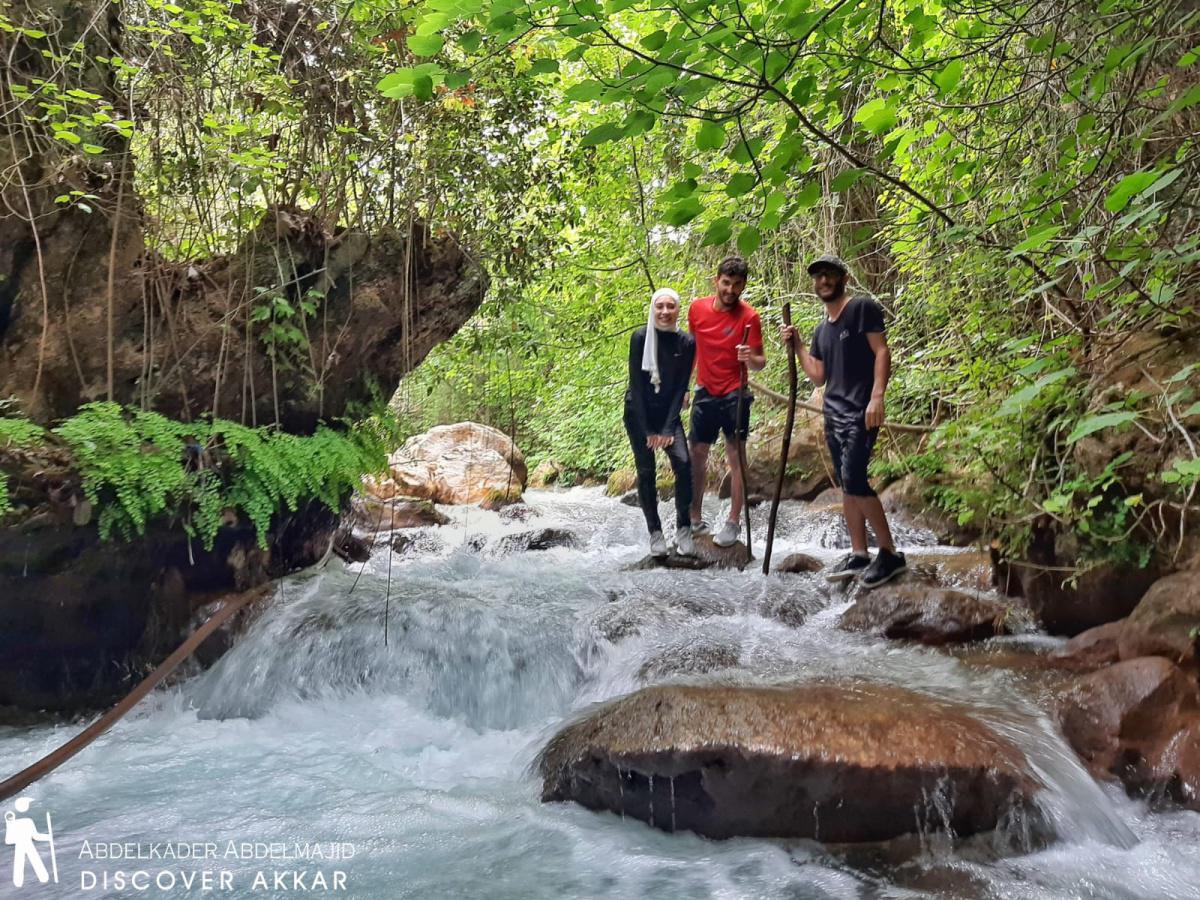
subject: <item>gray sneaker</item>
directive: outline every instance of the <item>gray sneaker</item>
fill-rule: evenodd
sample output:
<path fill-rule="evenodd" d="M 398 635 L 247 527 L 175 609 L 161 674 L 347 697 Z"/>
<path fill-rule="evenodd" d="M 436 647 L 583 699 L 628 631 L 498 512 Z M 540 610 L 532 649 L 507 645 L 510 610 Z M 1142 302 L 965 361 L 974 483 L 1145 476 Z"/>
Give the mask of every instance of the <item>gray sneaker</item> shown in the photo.
<path fill-rule="evenodd" d="M 691 556 L 695 554 L 695 548 L 693 538 L 693 529 L 690 527 L 681 527 L 677 528 L 675 539 L 676 541 L 676 553 L 680 555 Z"/>
<path fill-rule="evenodd" d="M 695 537 L 711 534 L 710 527 L 707 522 L 702 520 L 692 524 L 692 536 Z"/>
<path fill-rule="evenodd" d="M 655 531 L 650 534 L 650 552 L 653 557 L 664 557 L 668 556 L 669 552 L 667 544 L 661 531 Z"/>
<path fill-rule="evenodd" d="M 727 521 L 722 528 L 713 538 L 713 542 L 716 546 L 723 547 L 728 547 L 734 545 L 738 540 L 740 536 L 740 523 L 736 522 Z"/>

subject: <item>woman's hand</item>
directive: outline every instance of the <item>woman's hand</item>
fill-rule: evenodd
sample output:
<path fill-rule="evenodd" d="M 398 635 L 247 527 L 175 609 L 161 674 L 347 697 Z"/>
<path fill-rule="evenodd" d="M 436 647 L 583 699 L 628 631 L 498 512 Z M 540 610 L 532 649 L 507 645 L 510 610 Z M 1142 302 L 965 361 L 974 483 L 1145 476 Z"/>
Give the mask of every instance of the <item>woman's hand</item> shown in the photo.
<path fill-rule="evenodd" d="M 647 447 L 652 450 L 661 449 L 665 449 L 673 443 L 674 439 L 673 435 L 668 434 L 666 435 L 652 435 L 647 437 Z"/>

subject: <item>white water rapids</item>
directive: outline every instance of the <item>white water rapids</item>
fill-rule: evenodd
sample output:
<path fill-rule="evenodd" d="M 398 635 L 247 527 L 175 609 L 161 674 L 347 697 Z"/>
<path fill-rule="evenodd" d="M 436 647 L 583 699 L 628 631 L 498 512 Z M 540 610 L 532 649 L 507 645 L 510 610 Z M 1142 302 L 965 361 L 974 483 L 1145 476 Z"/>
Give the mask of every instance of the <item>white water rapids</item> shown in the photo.
<path fill-rule="evenodd" d="M 620 571 L 646 553 L 641 513 L 603 497 L 597 488 L 527 494 L 535 515 L 521 523 L 472 508 L 451 509 L 452 525 L 427 529 L 403 554 L 379 548 L 366 566 L 338 563 L 285 580 L 268 610 L 215 667 L 159 692 L 87 750 L 29 790 L 37 822 L 48 809 L 54 818 L 59 884 L 11 888 L 9 848 L 0 846 L 0 897 L 344 896 L 374 898 L 866 898 L 930 896 L 980 898 L 1200 898 L 1200 813 L 1151 811 L 1113 785 L 1097 786 L 1059 736 L 1037 679 L 1018 669 L 972 665 L 942 651 L 841 632 L 835 622 L 850 600 L 811 575 L 760 575 L 756 563 L 745 572 Z M 811 842 L 750 839 L 714 841 L 567 804 L 543 804 L 531 762 L 554 730 L 587 706 L 644 686 L 639 670 L 652 659 L 676 660 L 698 646 L 719 648 L 738 665 L 710 674 L 666 677 L 782 683 L 831 676 L 865 676 L 970 704 L 977 716 L 1018 744 L 1047 788 L 1039 800 L 1061 838 L 1044 850 L 998 858 L 961 853 L 932 838 L 914 859 L 866 865 Z M 792 502 L 782 508 L 774 560 L 796 549 L 832 559 L 843 537 L 835 515 Z M 16 772 L 78 731 L 75 723 L 0 728 L 0 776 Z M 217 859 L 181 861 L 96 860 L 97 847 L 118 843 L 145 853 L 153 843 L 214 843 Z M 501 555 L 499 537 L 546 527 L 568 528 L 580 546 Z M 293 849 L 296 844 L 352 848 L 349 860 L 254 859 L 253 844 Z M 178 875 L 207 870 L 230 872 L 232 890 L 185 888 Z M 304 890 L 252 886 L 261 871 L 307 871 Z M 114 872 L 175 872 L 173 887 L 114 885 Z M 346 872 L 345 891 L 311 891 L 312 872 Z M 901 528 L 902 546 L 950 555 L 926 533 Z M 755 550 L 761 555 L 767 509 L 755 509 Z M 251 845 L 249 854 L 225 855 L 230 843 Z"/>

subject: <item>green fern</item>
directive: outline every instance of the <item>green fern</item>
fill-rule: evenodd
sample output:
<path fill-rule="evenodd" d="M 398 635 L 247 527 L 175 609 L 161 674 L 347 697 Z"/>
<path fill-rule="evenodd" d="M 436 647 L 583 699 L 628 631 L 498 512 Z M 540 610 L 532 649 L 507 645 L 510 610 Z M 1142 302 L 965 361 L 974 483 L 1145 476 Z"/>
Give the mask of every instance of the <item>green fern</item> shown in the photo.
<path fill-rule="evenodd" d="M 127 539 L 143 534 L 151 520 L 165 518 L 179 522 L 187 534 L 198 539 L 210 550 L 227 510 L 237 510 L 254 524 L 260 545 L 265 547 L 270 523 L 279 512 L 294 511 L 310 499 L 336 510 L 365 474 L 383 470 L 389 449 L 398 439 L 393 428 L 378 418 L 339 431 L 322 425 L 312 436 L 297 436 L 222 420 L 184 424 L 147 411 L 128 411 L 113 403 L 92 403 L 53 430 L 71 449 L 82 476 L 83 490 L 98 511 L 97 525 L 103 538 L 116 534 Z"/>
<path fill-rule="evenodd" d="M 26 419 L 18 417 L 0 417 L 0 450 L 26 448 L 40 444 L 44 436 L 44 429 Z M 0 474 L 0 520 L 13 510 L 7 476 Z"/>

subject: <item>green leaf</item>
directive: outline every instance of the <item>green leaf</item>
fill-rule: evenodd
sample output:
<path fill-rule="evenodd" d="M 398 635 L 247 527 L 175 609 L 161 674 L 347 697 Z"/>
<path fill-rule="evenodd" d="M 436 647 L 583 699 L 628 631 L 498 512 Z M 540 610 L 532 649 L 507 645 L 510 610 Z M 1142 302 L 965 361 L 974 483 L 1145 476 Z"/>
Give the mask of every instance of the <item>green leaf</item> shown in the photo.
<path fill-rule="evenodd" d="M 1161 173 L 1155 169 L 1150 171 L 1136 172 L 1121 179 L 1105 198 L 1104 205 L 1109 212 L 1116 213 L 1124 210 L 1134 196 L 1150 186 L 1159 179 Z"/>
<path fill-rule="evenodd" d="M 695 143 L 698 149 L 702 151 L 710 151 L 719 149 L 724 146 L 726 139 L 726 132 L 720 124 L 713 122 L 704 122 L 697 133 Z"/>
<path fill-rule="evenodd" d="M 880 135 L 890 130 L 895 126 L 897 119 L 896 111 L 887 98 L 877 98 L 860 107 L 854 116 L 854 120 L 860 124 L 871 134 Z"/>
<path fill-rule="evenodd" d="M 434 56 L 441 51 L 444 45 L 444 38 L 439 34 L 424 35 L 414 34 L 407 37 L 407 45 L 413 54 L 420 57 Z"/>
<path fill-rule="evenodd" d="M 433 95 L 433 82 L 431 77 L 427 75 L 421 75 L 413 80 L 413 96 L 421 100 L 431 100 Z"/>
<path fill-rule="evenodd" d="M 458 40 L 460 47 L 469 54 L 475 53 L 479 48 L 482 42 L 482 36 L 477 30 L 471 30 L 464 33 Z"/>
<path fill-rule="evenodd" d="M 641 46 L 651 52 L 659 51 L 667 41 L 667 35 L 666 31 L 660 29 L 648 35 L 641 40 Z"/>
<path fill-rule="evenodd" d="M 1121 411 L 1090 416 L 1080 421 L 1067 439 L 1067 443 L 1071 444 L 1095 432 L 1100 430 L 1125 424 L 1138 418 L 1137 412 Z"/>
<path fill-rule="evenodd" d="M 1038 379 L 1035 383 L 1024 388 L 1009 396 L 1001 405 L 999 411 L 1000 415 L 1009 415 L 1019 411 L 1031 402 L 1047 387 L 1074 375 L 1076 370 L 1072 367 L 1068 367 L 1047 374 Z"/>
<path fill-rule="evenodd" d="M 625 135 L 624 126 L 609 122 L 594 127 L 584 136 L 581 142 L 581 146 L 586 147 L 596 146 L 603 143 L 621 139 Z"/>
<path fill-rule="evenodd" d="M 851 187 L 868 172 L 864 169 L 851 169 L 841 172 L 836 176 L 831 183 L 830 188 L 834 193 L 843 191 Z"/>
<path fill-rule="evenodd" d="M 736 173 L 728 182 L 725 189 L 726 193 L 731 197 L 737 197 L 745 194 L 754 189 L 757 183 L 757 179 L 755 175 L 748 173 Z"/>
<path fill-rule="evenodd" d="M 761 236 L 757 227 L 753 226 L 748 226 L 742 230 L 737 239 L 737 245 L 739 250 L 743 256 L 750 256 L 759 246 L 761 242 Z"/>
<path fill-rule="evenodd" d="M 963 74 L 964 64 L 962 59 L 956 59 L 950 61 L 933 79 L 943 96 L 953 91 L 959 83 Z"/>
<path fill-rule="evenodd" d="M 597 100 L 607 89 L 603 83 L 596 81 L 583 81 L 568 88 L 564 94 L 565 99 L 572 102 L 585 102 Z"/>
<path fill-rule="evenodd" d="M 93 155 L 98 155 L 106 152 L 104 147 L 89 143 L 85 143 L 83 146 L 83 150 L 87 153 Z"/>
<path fill-rule="evenodd" d="M 1035 232 L 1014 247 L 1012 251 L 1013 255 L 1020 254 L 1039 249 L 1060 233 L 1064 227 L 1060 225 L 1052 225 Z"/>
<path fill-rule="evenodd" d="M 706 231 L 701 242 L 701 246 L 711 246 L 724 244 L 728 242 L 732 236 L 732 220 L 728 217 L 723 217 L 712 222 Z"/>
<path fill-rule="evenodd" d="M 631 115 L 624 126 L 624 136 L 634 136 L 642 134 L 652 130 L 657 122 L 658 118 L 654 113 L 648 110 L 638 110 Z"/>
<path fill-rule="evenodd" d="M 702 204 L 698 197 L 692 196 L 684 199 L 668 209 L 664 217 L 668 225 L 679 227 L 689 222 L 702 212 Z"/>
<path fill-rule="evenodd" d="M 817 181 L 813 180 L 806 183 L 804 187 L 795 195 L 795 202 L 797 209 L 805 210 L 813 207 L 821 200 L 821 186 Z"/>
<path fill-rule="evenodd" d="M 1182 413 L 1180 417 L 1185 419 L 1200 415 L 1200 402 L 1195 402 Z"/>
<path fill-rule="evenodd" d="M 559 71 L 560 66 L 557 60 L 549 58 L 542 58 L 534 61 L 529 70 L 529 74 L 534 76 L 538 75 L 555 73 Z"/>

